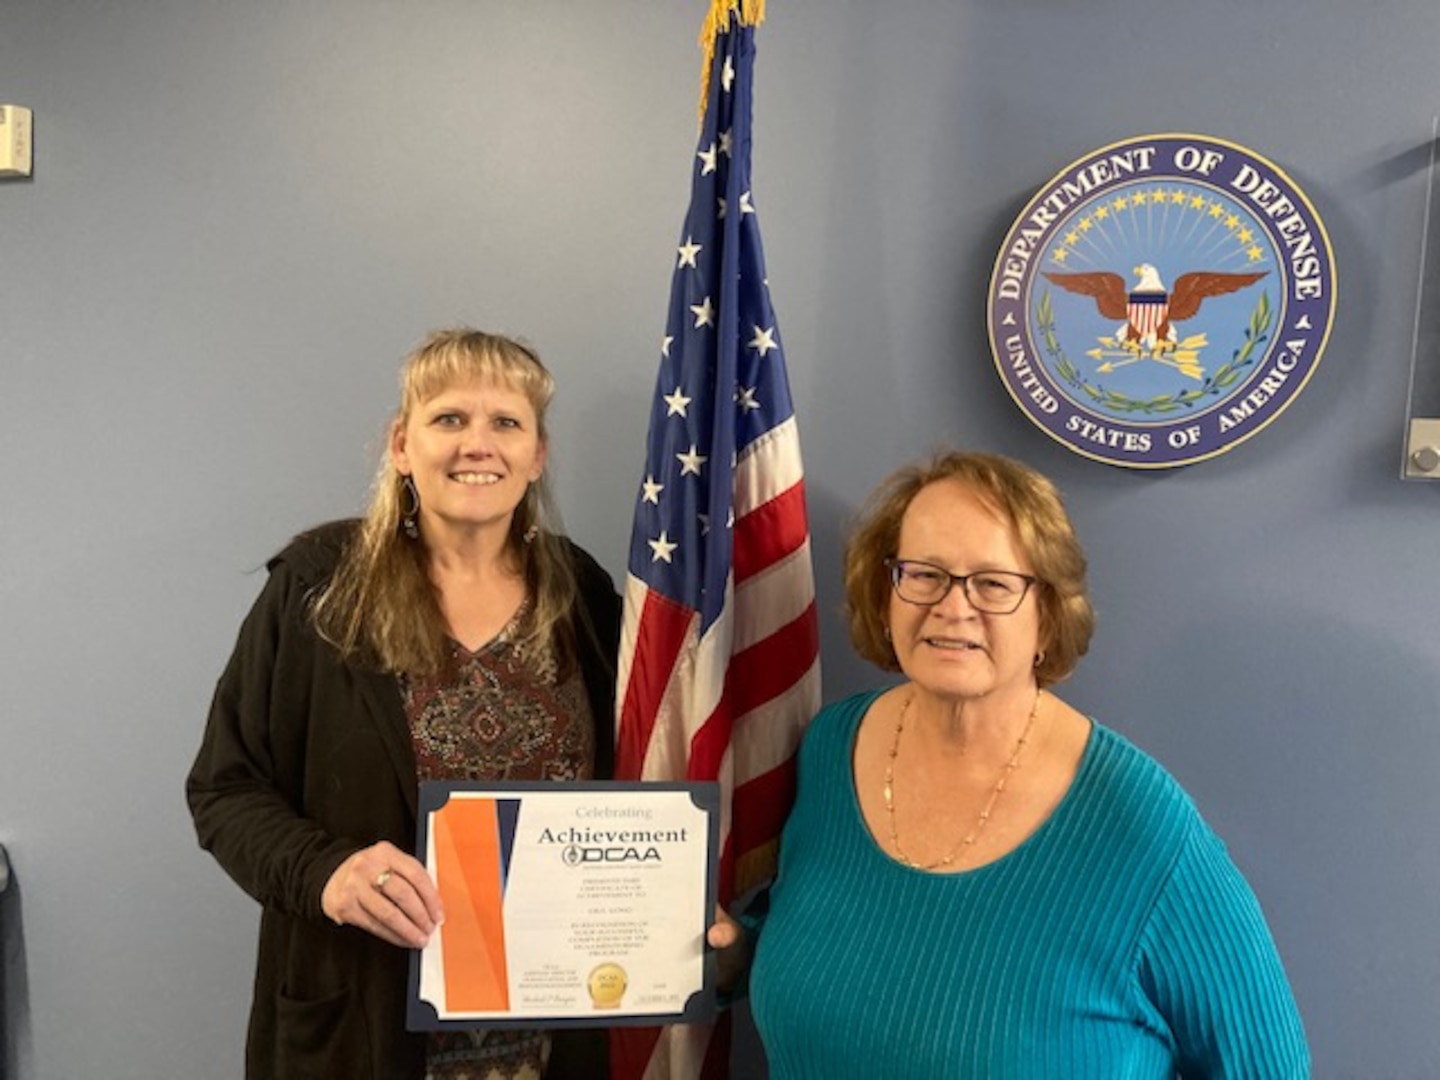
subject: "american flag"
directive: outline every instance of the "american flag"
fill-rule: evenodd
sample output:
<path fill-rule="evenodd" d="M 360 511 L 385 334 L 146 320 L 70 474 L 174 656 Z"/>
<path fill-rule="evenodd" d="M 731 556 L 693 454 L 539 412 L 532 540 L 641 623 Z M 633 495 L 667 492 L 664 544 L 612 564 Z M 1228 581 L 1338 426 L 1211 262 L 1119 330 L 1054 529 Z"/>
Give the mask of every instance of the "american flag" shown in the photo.
<path fill-rule="evenodd" d="M 678 248 L 629 557 L 618 686 L 617 779 L 719 780 L 722 792 L 719 898 L 726 904 L 772 876 L 779 835 L 794 794 L 794 754 L 804 726 L 819 706 L 818 626 L 799 441 L 750 187 L 751 101 L 756 4 L 716 0 L 701 43 L 712 49 L 703 123 L 695 158 L 690 206 Z M 728 1067 L 728 1017 L 715 1027 L 688 1025 L 662 1029 L 617 1029 L 612 1035 L 616 1079 L 725 1077 Z"/>

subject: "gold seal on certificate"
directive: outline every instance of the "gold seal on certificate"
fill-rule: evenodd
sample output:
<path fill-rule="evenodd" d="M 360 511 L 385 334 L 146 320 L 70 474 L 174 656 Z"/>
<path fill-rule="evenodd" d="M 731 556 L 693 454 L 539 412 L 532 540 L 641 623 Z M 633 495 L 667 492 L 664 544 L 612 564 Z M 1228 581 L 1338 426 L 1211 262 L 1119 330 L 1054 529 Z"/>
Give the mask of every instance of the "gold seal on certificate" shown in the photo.
<path fill-rule="evenodd" d="M 446 917 L 424 949 L 412 954 L 408 1026 L 413 1030 L 453 1028 L 598 1026 L 704 1021 L 714 1011 L 714 963 L 705 950 L 705 933 L 715 908 L 719 791 L 714 783 L 426 783 L 421 785 L 418 824 L 418 855 L 436 883 Z"/>
<path fill-rule="evenodd" d="M 614 962 L 605 962 L 592 970 L 587 981 L 588 990 L 594 1007 L 598 1009 L 614 1009 L 619 1007 L 627 985 L 625 969 Z"/>

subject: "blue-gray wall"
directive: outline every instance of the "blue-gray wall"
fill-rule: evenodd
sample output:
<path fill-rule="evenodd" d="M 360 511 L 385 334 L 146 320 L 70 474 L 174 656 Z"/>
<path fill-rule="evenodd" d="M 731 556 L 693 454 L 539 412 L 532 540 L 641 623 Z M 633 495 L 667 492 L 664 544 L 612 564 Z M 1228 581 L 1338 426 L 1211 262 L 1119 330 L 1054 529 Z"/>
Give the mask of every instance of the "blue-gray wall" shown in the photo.
<path fill-rule="evenodd" d="M 1094 651 L 1064 694 L 1165 761 L 1227 840 L 1269 914 L 1324 1077 L 1440 1077 L 1440 941 L 1432 916 L 1440 885 L 1438 484 L 1399 482 L 1431 122 L 1440 105 L 1440 8 L 1430 0 L 1181 3 L 1177 0 L 774 1 L 760 37 L 754 184 L 808 462 L 829 697 L 879 678 L 850 657 L 835 613 L 841 522 L 874 482 L 900 462 L 944 440 L 1023 456 L 1062 483 L 1090 554 L 1101 622 Z M 305 524 L 354 511 L 364 498 L 400 355 L 428 328 L 461 320 L 530 336 L 560 377 L 554 461 L 571 532 L 621 574 L 673 254 L 688 192 L 702 2 L 435 0 L 4 0 L 0 5 L 0 98 L 35 110 L 35 177 L 0 184 L 0 822 L 18 883 L 3 904 L 24 945 L 5 949 L 11 1064 L 18 1080 L 238 1076 L 257 910 L 195 846 L 180 790 L 213 685 L 270 551 Z M 1036 188 L 1088 149 L 1141 133 L 1174 130 L 1214 135 L 1253 148 L 1291 173 L 1328 223 L 1341 278 L 1339 320 L 1316 377 L 1278 422 L 1222 458 L 1162 475 L 1130 473 L 1075 457 L 1025 421 L 999 384 L 986 345 L 983 294 L 1007 225 Z"/>

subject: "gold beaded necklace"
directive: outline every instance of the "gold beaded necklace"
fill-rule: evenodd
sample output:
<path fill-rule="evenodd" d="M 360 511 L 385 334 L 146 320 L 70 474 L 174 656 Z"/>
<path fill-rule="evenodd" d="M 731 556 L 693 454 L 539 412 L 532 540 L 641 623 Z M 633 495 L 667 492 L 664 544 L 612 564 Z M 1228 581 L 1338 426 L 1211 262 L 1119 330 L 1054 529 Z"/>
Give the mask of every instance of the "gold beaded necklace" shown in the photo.
<path fill-rule="evenodd" d="M 918 864 L 904 851 L 899 839 L 894 810 L 894 763 L 897 756 L 906 716 L 913 700 L 913 692 L 906 700 L 900 712 L 885 769 L 884 799 L 890 830 L 892 845 L 899 860 L 904 865 L 927 871 L 941 868 L 952 864 L 960 853 L 973 846 L 989 822 L 993 808 L 1014 772 L 1019 768 L 1021 754 L 1027 743 L 1037 716 L 1042 691 L 1038 689 L 1025 727 L 1009 760 L 1005 765 L 971 831 L 940 859 L 928 864 Z"/>

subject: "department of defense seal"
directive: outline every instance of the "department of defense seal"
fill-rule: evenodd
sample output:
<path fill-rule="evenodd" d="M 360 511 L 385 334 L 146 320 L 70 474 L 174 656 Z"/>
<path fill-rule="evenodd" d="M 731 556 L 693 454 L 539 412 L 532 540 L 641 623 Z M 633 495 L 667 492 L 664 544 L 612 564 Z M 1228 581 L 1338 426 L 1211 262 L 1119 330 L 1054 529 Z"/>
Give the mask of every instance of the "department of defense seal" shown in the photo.
<path fill-rule="evenodd" d="M 1156 469 L 1191 464 L 1230 450 L 1273 421 L 1304 387 L 1320 360 L 1336 311 L 1334 261 L 1329 239 L 1310 201 L 1279 168 L 1254 152 L 1222 140 L 1187 133 L 1137 137 L 1096 150 L 1063 170 L 1032 198 L 1007 234 L 994 269 L 988 295 L 989 338 L 996 365 L 1010 395 L 1035 424 L 1076 453 L 1122 467 Z"/>

